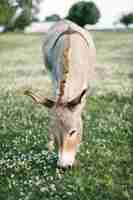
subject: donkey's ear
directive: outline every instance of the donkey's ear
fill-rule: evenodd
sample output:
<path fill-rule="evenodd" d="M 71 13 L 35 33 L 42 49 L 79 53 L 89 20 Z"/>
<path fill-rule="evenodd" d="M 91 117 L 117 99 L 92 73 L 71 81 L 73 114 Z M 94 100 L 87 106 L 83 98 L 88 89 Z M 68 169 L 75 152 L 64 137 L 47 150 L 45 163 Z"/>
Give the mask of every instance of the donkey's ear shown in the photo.
<path fill-rule="evenodd" d="M 24 93 L 24 95 L 30 96 L 37 104 L 40 104 L 49 108 L 51 108 L 55 105 L 55 101 L 52 100 L 47 98 L 44 98 L 39 95 L 34 93 L 30 90 L 25 90 Z"/>
<path fill-rule="evenodd" d="M 80 95 L 67 103 L 67 107 L 72 108 L 77 105 L 81 103 L 82 98 L 85 94 L 87 91 L 87 89 L 84 89 Z"/>

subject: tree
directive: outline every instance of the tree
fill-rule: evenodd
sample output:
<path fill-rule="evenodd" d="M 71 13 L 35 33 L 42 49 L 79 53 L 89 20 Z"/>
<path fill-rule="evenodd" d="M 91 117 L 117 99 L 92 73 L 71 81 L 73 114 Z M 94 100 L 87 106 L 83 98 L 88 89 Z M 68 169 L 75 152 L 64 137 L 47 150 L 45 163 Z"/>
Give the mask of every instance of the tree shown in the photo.
<path fill-rule="evenodd" d="M 22 12 L 20 16 L 19 15 L 15 22 L 14 26 L 15 28 L 23 30 L 25 26 L 29 25 L 32 21 L 36 21 L 38 20 L 37 16 L 40 11 L 40 5 L 42 1 L 43 3 L 43 0 L 16 0 L 16 1 L 18 5 L 18 7 L 22 9 Z"/>
<path fill-rule="evenodd" d="M 61 17 L 57 14 L 52 14 L 54 15 L 47 16 L 45 19 L 45 21 L 50 21 L 48 22 L 53 21 L 57 21 L 61 20 Z"/>
<path fill-rule="evenodd" d="M 23 29 L 25 25 L 28 25 L 30 23 L 31 19 L 31 12 L 32 0 L 1 0 L 0 5 L 0 24 L 4 26 L 5 26 L 5 31 L 11 31 L 17 28 L 19 29 Z"/>
<path fill-rule="evenodd" d="M 21 13 L 16 19 L 12 28 L 15 29 L 23 30 L 25 27 L 26 26 L 30 24 L 32 20 L 31 11 L 28 7 L 25 7 L 22 11 Z"/>
<path fill-rule="evenodd" d="M 74 4 L 70 9 L 68 13 L 68 16 L 66 18 L 70 20 L 83 27 L 84 25 L 89 24 L 96 24 L 98 21 L 100 17 L 100 12 L 96 5 L 94 5 L 96 4 L 90 1 L 90 2 L 83 1 L 79 1 L 79 2 Z"/>
<path fill-rule="evenodd" d="M 0 5 L 0 25 L 7 26 L 9 25 L 10 21 L 10 20 L 14 14 L 16 9 L 15 10 L 15 6 L 12 6 L 10 2 L 11 1 L 6 0 L 8 1 L 2 0 L 1 0 Z"/>
<path fill-rule="evenodd" d="M 39 11 L 39 6 L 40 4 L 43 0 L 7 0 L 0 0 L 0 25 L 4 25 L 5 26 L 5 30 L 8 31 L 10 30 L 11 31 L 15 29 L 18 29 L 23 30 L 25 26 L 26 26 L 31 23 L 38 13 Z"/>
<path fill-rule="evenodd" d="M 124 14 L 120 19 L 120 23 L 124 24 L 127 28 L 130 24 L 133 24 L 133 13 L 127 13 L 129 14 Z"/>
<path fill-rule="evenodd" d="M 23 30 L 25 26 L 29 25 L 31 23 L 32 19 L 32 0 L 16 0 L 17 6 L 17 10 L 20 9 L 21 9 L 21 11 L 19 15 L 15 18 L 13 26 L 14 29 L 18 29 Z"/>

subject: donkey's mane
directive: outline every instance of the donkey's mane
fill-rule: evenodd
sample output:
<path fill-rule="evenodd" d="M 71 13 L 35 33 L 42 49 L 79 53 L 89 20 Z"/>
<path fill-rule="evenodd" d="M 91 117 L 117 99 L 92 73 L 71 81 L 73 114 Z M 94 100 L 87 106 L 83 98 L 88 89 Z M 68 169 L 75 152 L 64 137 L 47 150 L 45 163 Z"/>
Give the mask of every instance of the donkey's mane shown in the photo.
<path fill-rule="evenodd" d="M 70 42 L 70 35 L 77 33 L 78 34 L 83 38 L 89 48 L 89 44 L 86 38 L 79 32 L 75 30 L 73 30 L 69 25 L 67 29 L 68 30 L 66 30 L 59 35 L 56 39 L 53 45 L 52 50 L 55 48 L 57 43 L 61 37 L 65 36 L 67 37 L 65 41 L 63 55 L 63 69 L 62 80 L 60 82 L 59 95 L 57 100 L 57 104 L 61 104 L 62 102 L 62 98 L 64 94 L 66 82 L 69 72 L 69 58 Z"/>

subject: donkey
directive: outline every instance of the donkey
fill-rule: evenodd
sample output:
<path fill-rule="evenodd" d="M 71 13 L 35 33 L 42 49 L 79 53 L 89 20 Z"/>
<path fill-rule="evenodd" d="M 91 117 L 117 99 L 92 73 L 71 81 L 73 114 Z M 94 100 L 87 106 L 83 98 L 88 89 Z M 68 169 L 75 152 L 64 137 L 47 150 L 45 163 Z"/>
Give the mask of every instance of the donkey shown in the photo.
<path fill-rule="evenodd" d="M 52 74 L 53 88 L 54 99 L 42 98 L 36 94 L 31 91 L 25 91 L 25 94 L 32 97 L 36 103 L 41 104 L 51 109 L 55 124 L 51 130 L 49 134 L 49 149 L 52 149 L 54 143 L 56 143 L 58 147 L 58 160 L 57 164 L 62 167 L 66 167 L 74 165 L 76 161 L 75 158 L 81 141 L 83 129 L 82 120 L 82 112 L 86 102 L 86 97 L 89 92 L 91 83 L 93 80 L 95 66 L 96 54 L 95 47 L 92 39 L 88 31 L 71 22 L 67 20 L 63 20 L 56 23 L 48 32 L 44 39 L 43 47 L 43 51 L 44 63 L 49 72 Z"/>

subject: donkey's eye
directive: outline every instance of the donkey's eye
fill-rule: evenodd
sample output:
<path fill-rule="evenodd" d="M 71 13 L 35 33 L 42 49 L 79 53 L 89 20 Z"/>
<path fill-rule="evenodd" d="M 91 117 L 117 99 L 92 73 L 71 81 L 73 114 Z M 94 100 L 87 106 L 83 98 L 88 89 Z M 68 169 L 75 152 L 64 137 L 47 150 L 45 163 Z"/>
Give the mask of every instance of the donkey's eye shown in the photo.
<path fill-rule="evenodd" d="M 75 130 L 71 130 L 69 133 L 70 137 L 71 136 L 77 131 Z"/>

